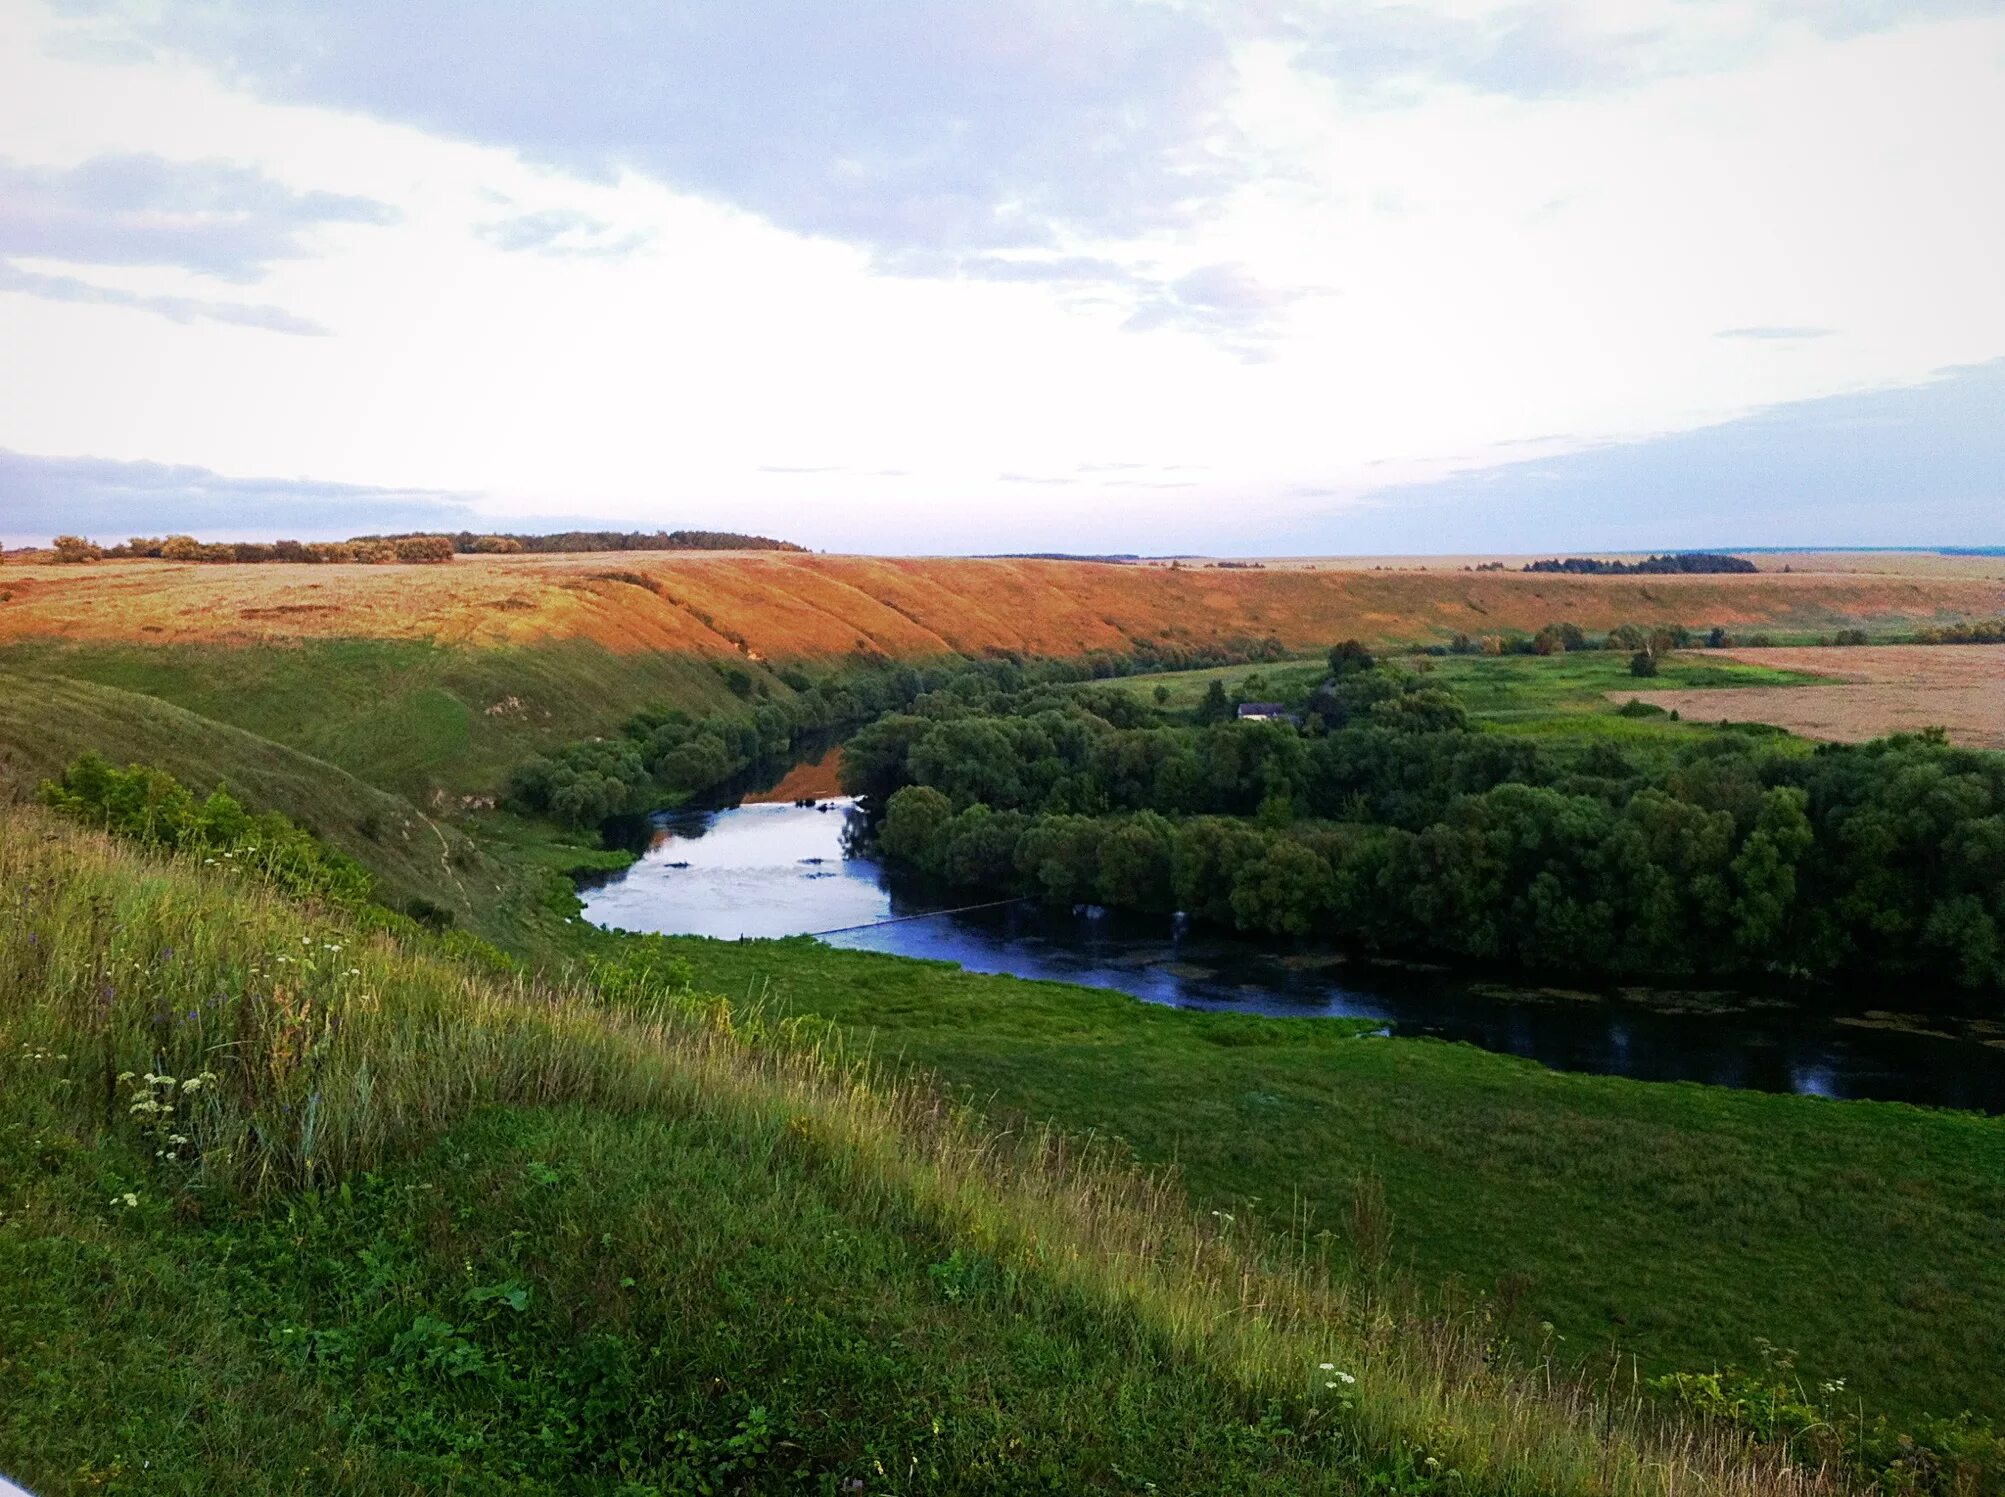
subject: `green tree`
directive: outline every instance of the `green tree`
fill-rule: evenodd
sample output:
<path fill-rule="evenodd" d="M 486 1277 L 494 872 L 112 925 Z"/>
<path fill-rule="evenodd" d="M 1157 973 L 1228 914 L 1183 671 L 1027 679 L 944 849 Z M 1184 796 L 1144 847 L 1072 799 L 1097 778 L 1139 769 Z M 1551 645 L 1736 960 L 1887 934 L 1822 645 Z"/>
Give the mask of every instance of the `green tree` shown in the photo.
<path fill-rule="evenodd" d="M 1342 641 L 1330 649 L 1327 658 L 1331 675 L 1339 679 L 1354 674 L 1371 670 L 1375 667 L 1376 661 L 1370 650 L 1357 639 L 1351 638 Z"/>
<path fill-rule="evenodd" d="M 1240 867 L 1232 885 L 1231 904 L 1236 921 L 1241 927 L 1291 935 L 1303 935 L 1314 929 L 1325 906 L 1332 873 L 1326 861 L 1307 847 L 1286 838 L 1276 838 L 1267 843 L 1262 856 Z"/>
<path fill-rule="evenodd" d="M 941 831 L 953 817 L 953 808 L 947 797 L 933 787 L 913 785 L 903 788 L 890 797 L 878 834 L 879 845 L 888 855 L 914 862 L 924 862 Z"/>
<path fill-rule="evenodd" d="M 1104 902 L 1122 907 L 1165 911 L 1173 907 L 1172 853 L 1175 839 L 1170 824 L 1160 816 L 1146 811 L 1115 826 L 1102 841 L 1099 850 L 1099 896 Z"/>
<path fill-rule="evenodd" d="M 1227 695 L 1222 681 L 1214 678 L 1209 684 L 1197 712 L 1198 723 L 1207 725 L 1228 721 L 1234 714 L 1234 707 Z"/>
<path fill-rule="evenodd" d="M 1025 834 L 1017 849 L 1017 866 L 1047 901 L 1065 905 L 1097 900 L 1102 846 L 1107 830 L 1105 822 L 1092 816 L 1062 815 L 1039 818 Z"/>
<path fill-rule="evenodd" d="M 1798 887 L 1797 862 L 1814 847 L 1815 839 L 1806 811 L 1807 796 L 1795 787 L 1778 787 L 1766 792 L 1754 831 L 1749 835 L 1731 866 L 1734 900 L 1735 938 L 1749 961 L 1773 963 L 1778 960 Z"/>

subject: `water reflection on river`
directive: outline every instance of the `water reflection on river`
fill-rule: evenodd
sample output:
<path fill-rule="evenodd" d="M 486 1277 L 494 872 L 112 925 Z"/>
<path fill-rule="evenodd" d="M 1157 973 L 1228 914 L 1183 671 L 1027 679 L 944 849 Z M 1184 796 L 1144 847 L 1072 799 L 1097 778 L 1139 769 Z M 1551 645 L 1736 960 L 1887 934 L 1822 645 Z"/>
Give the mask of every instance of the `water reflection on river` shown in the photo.
<path fill-rule="evenodd" d="M 1333 952 L 1192 928 L 1180 921 L 1089 908 L 1055 910 L 1020 901 L 974 909 L 877 861 L 862 838 L 862 815 L 844 798 L 800 805 L 785 797 L 723 810 L 670 812 L 651 818 L 641 861 L 583 894 L 588 918 L 614 928 L 732 938 L 816 934 L 833 945 L 956 962 L 969 970 L 1084 983 L 1172 1006 L 1287 1016 L 1358 1016 L 1383 1021 L 1401 1033 L 1434 1035 L 1536 1060 L 1557 1069 L 1844 1097 L 1867 1097 L 2005 1112 L 2005 1026 L 1933 1022 L 1931 1035 L 1865 1001 L 1828 1011 L 1780 999 L 1728 993 L 1670 993 L 1633 989 L 1593 992 L 1476 982 L 1461 974 L 1349 960 Z"/>

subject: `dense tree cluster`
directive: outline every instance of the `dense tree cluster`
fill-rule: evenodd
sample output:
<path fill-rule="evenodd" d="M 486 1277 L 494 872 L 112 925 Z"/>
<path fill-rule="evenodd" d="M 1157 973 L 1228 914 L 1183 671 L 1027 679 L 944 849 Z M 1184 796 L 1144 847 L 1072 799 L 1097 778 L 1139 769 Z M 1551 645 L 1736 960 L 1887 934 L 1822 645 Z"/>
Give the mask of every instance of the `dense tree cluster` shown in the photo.
<path fill-rule="evenodd" d="M 1146 644 L 1130 656 L 1096 655 L 1068 661 L 1037 661 L 1006 655 L 913 667 L 860 656 L 820 680 L 793 663 L 770 672 L 727 661 L 715 665 L 721 681 L 752 710 L 695 717 L 676 709 L 636 712 L 614 736 L 574 742 L 535 760 L 516 774 L 511 797 L 521 808 L 578 827 L 597 825 L 610 817 L 656 808 L 672 797 L 709 789 L 786 752 L 798 737 L 878 719 L 894 740 L 901 710 L 918 703 L 942 714 L 1013 699 L 1024 691 L 1148 670 L 1275 658 L 1278 642 L 1262 641 L 1190 649 L 1171 642 Z"/>
<path fill-rule="evenodd" d="M 1418 679 L 1380 668 L 1333 680 L 1317 693 L 1321 730 L 1274 723 L 1170 723 L 1118 693 L 1033 693 L 975 702 L 935 693 L 858 734 L 845 756 L 847 783 L 882 807 L 882 849 L 958 886 L 1188 914 L 1246 930 L 1325 937 L 1346 944 L 1598 973 L 1641 975 L 1775 973 L 1904 976 L 1973 988 L 2005 987 L 2005 755 L 1953 749 L 1936 733 L 1802 753 L 1759 731 L 1735 731 L 1643 753 L 1605 743 L 1564 746 L 1468 730 L 1453 702 Z"/>
<path fill-rule="evenodd" d="M 1600 575 L 1654 575 L 1658 574 L 1755 573 L 1760 569 L 1744 557 L 1712 553 L 1686 552 L 1651 556 L 1639 562 L 1577 557 L 1547 559 L 1526 564 L 1521 570 L 1530 573 L 1558 573 Z"/>
<path fill-rule="evenodd" d="M 574 742 L 532 761 L 516 773 L 511 788 L 513 801 L 524 809 L 575 827 L 594 826 L 615 815 L 648 810 L 677 795 L 697 792 L 727 781 L 756 764 L 782 756 L 799 736 L 888 712 L 912 699 L 924 685 L 919 672 L 910 666 L 855 667 L 823 683 L 798 676 L 799 688 L 776 692 L 770 680 L 728 663 L 719 670 L 727 686 L 757 703 L 749 713 L 717 713 L 696 718 L 678 709 L 638 711 L 614 735 Z"/>

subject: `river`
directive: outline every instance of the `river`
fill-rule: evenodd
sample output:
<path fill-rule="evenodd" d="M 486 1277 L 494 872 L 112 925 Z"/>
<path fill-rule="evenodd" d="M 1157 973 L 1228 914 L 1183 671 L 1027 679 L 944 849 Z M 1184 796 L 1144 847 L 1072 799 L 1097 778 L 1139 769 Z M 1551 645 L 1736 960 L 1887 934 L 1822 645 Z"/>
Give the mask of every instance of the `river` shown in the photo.
<path fill-rule="evenodd" d="M 1261 940 L 1192 926 L 1185 921 L 1089 907 L 1054 909 L 1020 900 L 969 908 L 964 891 L 944 891 L 873 856 L 855 803 L 834 793 L 832 753 L 725 807 L 660 813 L 629 829 L 642 854 L 631 868 L 582 890 L 587 918 L 612 928 L 735 939 L 811 934 L 835 946 L 956 962 L 967 969 L 1110 988 L 1168 1006 L 1294 1017 L 1339 1016 L 1376 1019 L 1400 1034 L 1435 1036 L 1529 1058 L 1556 1069 L 1846 1098 L 1870 1098 L 2005 1113 L 2005 1024 L 1904 1013 L 1896 997 L 1865 994 L 1840 1003 L 1723 990 L 1545 987 L 1475 979 L 1465 971 L 1362 960 L 1306 943 Z"/>

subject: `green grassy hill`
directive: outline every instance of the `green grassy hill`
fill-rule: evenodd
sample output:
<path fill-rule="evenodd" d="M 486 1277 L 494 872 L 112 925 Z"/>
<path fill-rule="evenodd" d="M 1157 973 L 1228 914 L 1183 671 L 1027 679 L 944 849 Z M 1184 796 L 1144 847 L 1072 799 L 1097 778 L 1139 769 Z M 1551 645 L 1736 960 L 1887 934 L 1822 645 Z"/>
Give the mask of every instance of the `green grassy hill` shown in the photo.
<path fill-rule="evenodd" d="M 62 677 L 20 674 L 0 668 L 0 799 L 31 800 L 38 785 L 90 750 L 121 764 L 141 762 L 166 771 L 204 792 L 221 784 L 256 808 L 280 810 L 373 871 L 384 902 L 402 909 L 417 901 L 443 908 L 464 924 L 483 929 L 501 905 L 526 905 L 532 896 L 520 873 L 485 856 L 458 827 L 321 759 L 143 694 Z"/>
<path fill-rule="evenodd" d="M 152 698 L 322 760 L 436 813 L 458 809 L 462 797 L 491 796 L 505 787 L 509 772 L 542 751 L 595 732 L 609 731 L 642 706 L 671 702 L 695 715 L 742 706 L 713 665 L 701 657 L 653 652 L 616 652 L 587 641 L 556 641 L 531 647 L 464 648 L 419 641 L 358 638 L 222 644 L 125 644 L 28 641 L 0 646 L 0 672 L 23 682 L 82 681 Z M 785 693 L 785 685 L 767 679 L 767 690 Z"/>
<path fill-rule="evenodd" d="M 1818 1483 L 1704 1438 L 1680 1439 L 1615 1404 L 1596 1411 L 1562 1383 L 1492 1367 L 1479 1337 L 1407 1316 L 1358 1285 L 1326 1277 L 1315 1256 L 1190 1213 L 1177 1192 L 1038 1131 L 995 1134 L 916 1088 L 877 1082 L 797 1025 L 767 1024 L 632 963 L 601 967 L 598 984 L 550 986 L 448 958 L 421 934 L 392 938 L 191 865 L 162 865 L 22 810 L 1 813 L 0 1054 L 0 1465 L 46 1493 L 103 1492 L 1503 1492 L 1812 1491 Z"/>
<path fill-rule="evenodd" d="M 0 800 L 31 798 L 38 783 L 89 750 L 118 765 L 146 762 L 205 792 L 223 782 L 254 808 L 281 810 L 372 870 L 388 905 L 426 910 L 512 948 L 548 956 L 566 944 L 557 932 L 574 907 L 569 874 L 625 863 L 599 850 L 595 833 L 572 834 L 498 810 L 513 772 L 547 750 L 617 728 L 642 707 L 672 707 L 696 716 L 748 714 L 756 701 L 792 696 L 785 680 L 747 663 L 657 652 L 615 651 L 583 639 L 530 646 L 474 648 L 407 640 L 357 638 L 155 645 L 29 639 L 0 645 Z M 751 702 L 731 688 L 730 669 L 756 685 Z"/>

